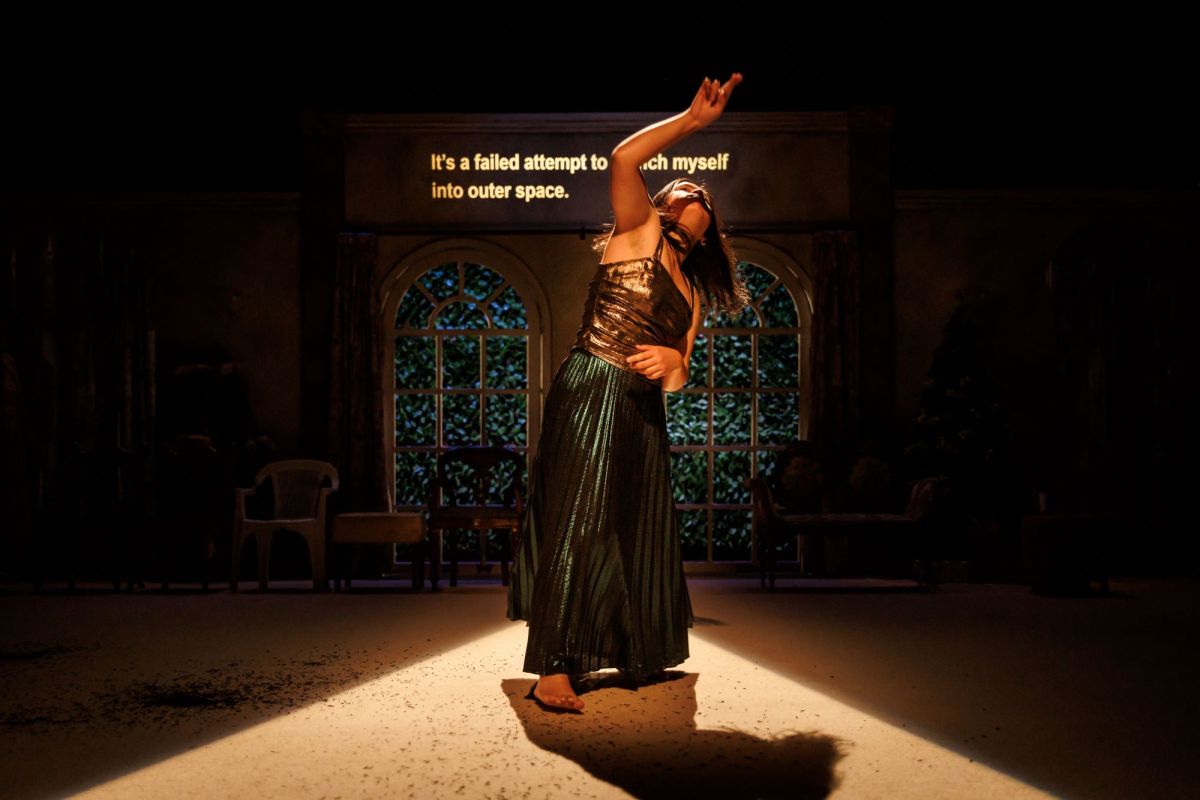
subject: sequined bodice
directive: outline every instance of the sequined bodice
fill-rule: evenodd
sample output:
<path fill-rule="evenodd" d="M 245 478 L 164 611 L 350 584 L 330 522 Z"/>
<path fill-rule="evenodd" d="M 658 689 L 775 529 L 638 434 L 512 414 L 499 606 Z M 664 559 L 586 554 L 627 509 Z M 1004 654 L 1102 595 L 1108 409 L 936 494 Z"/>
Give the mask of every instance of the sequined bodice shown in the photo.
<path fill-rule="evenodd" d="M 687 333 L 691 324 L 692 312 L 691 301 L 682 294 L 660 258 L 664 240 L 662 233 L 653 256 L 599 264 L 591 283 L 581 323 L 572 349 L 582 349 L 616 366 L 644 377 L 628 365 L 627 358 L 637 352 L 636 344 L 651 344 L 671 347 L 686 355 Z"/>

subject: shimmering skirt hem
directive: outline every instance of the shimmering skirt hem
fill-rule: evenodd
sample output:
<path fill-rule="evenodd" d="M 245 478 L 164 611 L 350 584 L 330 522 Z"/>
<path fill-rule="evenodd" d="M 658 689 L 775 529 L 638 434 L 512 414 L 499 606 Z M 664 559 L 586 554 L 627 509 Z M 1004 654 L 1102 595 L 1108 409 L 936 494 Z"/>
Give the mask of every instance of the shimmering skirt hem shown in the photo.
<path fill-rule="evenodd" d="M 542 429 L 531 473 L 519 544 L 510 578 L 507 618 L 527 620 L 529 635 L 523 667 L 526 672 L 579 674 L 612 666 L 636 676 L 647 676 L 683 662 L 689 655 L 686 628 L 694 626 L 694 616 L 684 576 L 670 472 L 670 455 L 661 388 L 631 370 L 619 368 L 584 350 L 572 350 L 561 364 L 546 396 Z"/>

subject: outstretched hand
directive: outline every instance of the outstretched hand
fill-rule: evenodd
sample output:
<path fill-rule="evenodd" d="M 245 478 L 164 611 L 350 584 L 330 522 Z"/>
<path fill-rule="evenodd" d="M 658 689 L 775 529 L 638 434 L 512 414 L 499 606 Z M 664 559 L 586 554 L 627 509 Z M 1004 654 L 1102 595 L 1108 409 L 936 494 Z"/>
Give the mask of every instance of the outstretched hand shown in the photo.
<path fill-rule="evenodd" d="M 734 72 L 725 84 L 721 84 L 715 79 L 705 78 L 696 94 L 688 111 L 689 115 L 703 126 L 709 124 L 719 118 L 723 112 L 734 88 L 742 82 L 742 74 Z"/>

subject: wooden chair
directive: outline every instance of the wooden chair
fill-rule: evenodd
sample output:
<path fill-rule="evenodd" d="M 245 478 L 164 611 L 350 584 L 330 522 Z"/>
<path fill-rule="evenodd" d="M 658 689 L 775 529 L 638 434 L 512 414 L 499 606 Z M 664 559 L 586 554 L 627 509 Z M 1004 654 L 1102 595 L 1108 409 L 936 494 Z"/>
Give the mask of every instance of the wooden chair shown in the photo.
<path fill-rule="evenodd" d="M 448 530 L 468 529 L 482 532 L 495 529 L 508 531 L 506 551 L 501 560 L 502 586 L 509 583 L 509 563 L 516 550 L 521 516 L 524 506 L 521 487 L 525 464 L 525 455 L 502 447 L 473 446 L 451 449 L 439 455 L 436 475 L 431 482 L 429 495 L 427 528 L 431 536 L 431 589 L 436 590 L 441 571 L 441 548 L 443 533 Z M 504 480 L 497 475 L 493 480 L 493 471 L 505 463 L 512 465 L 512 477 L 498 498 L 491 497 L 492 489 L 499 487 Z M 453 465 L 461 465 L 470 475 L 466 486 L 458 486 L 452 477 Z M 457 553 L 451 550 L 451 586 L 457 586 Z M 490 499 L 501 499 L 501 503 L 489 503 Z M 466 498 L 470 504 L 460 503 Z"/>
<path fill-rule="evenodd" d="M 931 538 L 927 523 L 932 511 L 938 478 L 928 478 L 915 482 L 904 514 L 866 513 L 817 513 L 783 514 L 777 509 L 769 485 L 762 477 L 745 478 L 744 484 L 751 490 L 753 516 L 756 528 L 762 535 L 763 550 L 760 559 L 760 588 L 770 582 L 770 589 L 774 590 L 775 572 L 775 551 L 777 543 L 792 536 L 825 535 L 836 531 L 840 533 L 885 530 L 914 537 L 924 565 L 923 574 L 915 578 L 928 588 L 934 585 L 932 569 Z M 801 553 L 805 541 L 801 540 Z"/>
<path fill-rule="evenodd" d="M 304 538 L 308 546 L 315 591 L 325 591 L 328 587 L 326 576 L 326 509 L 328 496 L 338 489 L 338 473 L 332 464 L 318 460 L 292 459 L 270 463 L 258 471 L 253 488 L 235 488 L 235 518 L 230 591 L 237 592 L 242 546 L 246 538 L 254 537 L 257 543 L 259 590 L 267 590 L 271 543 L 275 531 L 292 530 Z M 271 482 L 273 507 L 272 519 L 250 519 L 246 517 L 246 498 L 254 494 L 268 478 Z M 331 485 L 327 487 L 321 486 L 327 479 Z"/>

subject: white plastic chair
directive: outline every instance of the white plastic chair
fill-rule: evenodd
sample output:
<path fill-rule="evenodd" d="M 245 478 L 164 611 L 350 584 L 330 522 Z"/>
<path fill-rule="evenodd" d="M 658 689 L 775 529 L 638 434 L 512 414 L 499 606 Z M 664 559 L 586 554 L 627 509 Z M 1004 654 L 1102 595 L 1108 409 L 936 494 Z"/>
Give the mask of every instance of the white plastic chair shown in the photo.
<path fill-rule="evenodd" d="M 282 530 L 293 531 L 301 535 L 308 545 L 315 591 L 327 589 L 325 556 L 326 550 L 326 509 L 328 496 L 339 488 L 336 467 L 326 461 L 304 459 L 291 459 L 271 463 L 258 470 L 253 488 L 235 488 L 235 517 L 230 590 L 237 592 L 242 547 L 247 538 L 254 536 L 257 545 L 259 588 L 266 591 L 269 578 L 270 551 L 274 532 Z M 246 518 L 246 497 L 253 495 L 268 477 L 271 481 L 273 504 L 272 519 L 261 520 Z M 331 486 L 322 487 L 327 478 Z"/>

